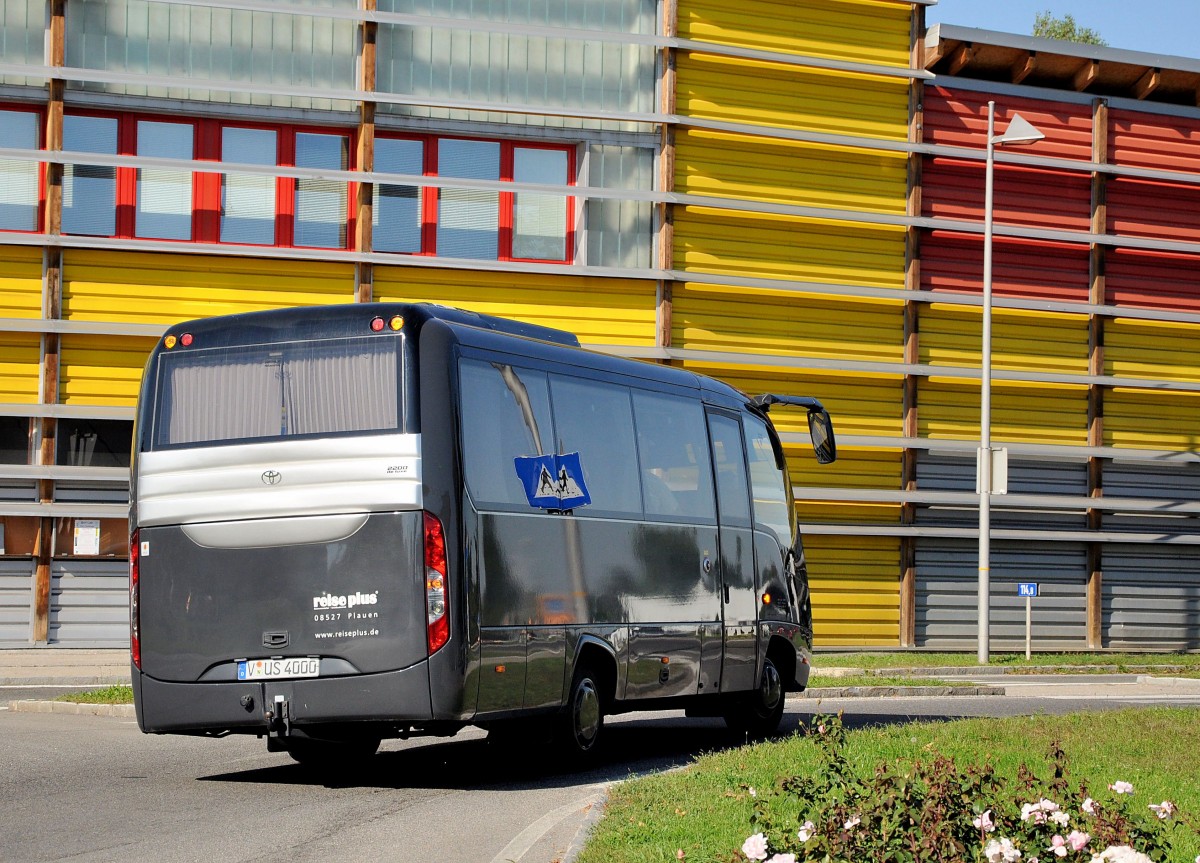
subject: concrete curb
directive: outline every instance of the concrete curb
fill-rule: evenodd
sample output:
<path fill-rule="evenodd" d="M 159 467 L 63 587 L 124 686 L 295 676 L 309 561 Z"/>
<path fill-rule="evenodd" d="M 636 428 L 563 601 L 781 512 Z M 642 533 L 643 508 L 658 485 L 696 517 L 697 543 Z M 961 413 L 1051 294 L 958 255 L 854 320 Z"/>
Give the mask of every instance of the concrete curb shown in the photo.
<path fill-rule="evenodd" d="M 1173 674 L 1196 670 L 1196 666 L 1164 665 L 1127 665 L 1053 665 L 1024 667 L 1020 666 L 939 666 L 923 667 L 901 666 L 889 668 L 827 667 L 815 666 L 814 673 L 829 677 L 869 676 L 890 677 L 925 677 L 936 678 L 955 677 L 1004 676 L 1021 677 L 1041 675 L 1062 675 L 1069 674 L 1085 676 L 1100 674 L 1147 674 L 1152 673 Z"/>
<path fill-rule="evenodd" d="M 895 698 L 929 696 L 933 697 L 1006 695 L 1004 687 L 984 685 L 964 686 L 931 686 L 914 685 L 910 686 L 868 686 L 824 687 L 810 688 L 801 693 L 801 697 L 809 700 L 825 698 Z"/>
<path fill-rule="evenodd" d="M 115 685 L 131 686 L 131 681 L 128 675 L 123 675 L 82 676 L 38 676 L 0 677 L 0 686 L 13 687 L 42 686 L 56 686 L 73 687 L 77 686 L 92 687 L 105 687 Z"/>
<path fill-rule="evenodd" d="M 29 700 L 22 700 L 9 703 L 9 711 L 28 713 L 105 716 L 132 719 L 136 718 L 134 706 L 130 704 L 89 704 L 73 702 Z"/>

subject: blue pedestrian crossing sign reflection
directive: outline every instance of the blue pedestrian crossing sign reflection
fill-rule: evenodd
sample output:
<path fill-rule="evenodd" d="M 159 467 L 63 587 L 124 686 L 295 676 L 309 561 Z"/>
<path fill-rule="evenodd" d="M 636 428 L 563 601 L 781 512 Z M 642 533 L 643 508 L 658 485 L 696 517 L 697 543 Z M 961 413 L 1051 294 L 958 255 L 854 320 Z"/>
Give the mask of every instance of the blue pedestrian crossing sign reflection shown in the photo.
<path fill-rule="evenodd" d="M 1038 597 L 1038 583 L 1018 583 L 1018 597 Z"/>
<path fill-rule="evenodd" d="M 520 479 L 530 506 L 553 510 L 567 510 L 591 504 L 591 498 L 584 479 L 579 452 L 562 454 L 514 458 L 514 463 L 517 474 Z"/>

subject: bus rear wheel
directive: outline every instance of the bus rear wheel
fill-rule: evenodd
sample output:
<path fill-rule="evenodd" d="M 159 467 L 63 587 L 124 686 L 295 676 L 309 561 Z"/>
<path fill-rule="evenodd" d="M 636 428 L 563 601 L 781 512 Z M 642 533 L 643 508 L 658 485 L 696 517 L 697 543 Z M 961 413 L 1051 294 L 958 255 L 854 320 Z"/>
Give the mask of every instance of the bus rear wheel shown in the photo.
<path fill-rule="evenodd" d="M 287 739 L 284 745 L 289 756 L 298 763 L 306 767 L 319 770 L 352 769 L 364 766 L 380 747 L 381 739 L 376 737 L 368 737 L 340 740 L 329 740 L 291 737 Z"/>
<path fill-rule="evenodd" d="M 759 685 L 756 690 L 732 704 L 723 716 L 729 729 L 745 733 L 754 738 L 769 737 L 777 731 L 782 720 L 785 699 L 782 678 L 773 662 L 766 657 Z"/>
<path fill-rule="evenodd" d="M 568 753 L 577 757 L 587 757 L 596 751 L 604 724 L 603 701 L 597 675 L 588 667 L 582 666 L 575 671 L 566 710 L 560 718 L 560 738 Z"/>

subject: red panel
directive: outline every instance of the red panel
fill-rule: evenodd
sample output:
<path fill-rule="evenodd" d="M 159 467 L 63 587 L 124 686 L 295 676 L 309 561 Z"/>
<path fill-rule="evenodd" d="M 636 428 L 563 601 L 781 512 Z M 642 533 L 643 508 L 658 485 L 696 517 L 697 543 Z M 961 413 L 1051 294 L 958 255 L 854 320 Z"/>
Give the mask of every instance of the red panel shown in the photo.
<path fill-rule="evenodd" d="M 1111 178 L 1107 185 L 1106 192 L 1110 233 L 1194 242 L 1200 241 L 1200 186 L 1154 182 L 1123 178 Z"/>
<path fill-rule="evenodd" d="M 996 224 L 1008 224 L 1055 229 L 1088 231 L 1090 226 L 1090 175 L 1082 173 L 1003 165 L 996 165 L 994 215 Z M 985 190 L 985 163 L 943 158 L 925 160 L 922 184 L 923 215 L 982 222 Z"/>
<path fill-rule="evenodd" d="M 998 296 L 1086 302 L 1088 298 L 1088 246 L 1009 238 L 995 238 L 993 246 L 993 293 Z M 983 235 L 933 231 L 923 236 L 921 243 L 921 287 L 926 290 L 966 293 L 982 292 Z"/>
<path fill-rule="evenodd" d="M 924 122 L 924 139 L 926 143 L 974 148 L 982 152 L 986 147 L 987 103 L 991 97 L 996 103 L 996 131 L 1002 133 L 1007 127 L 1013 113 L 1019 113 L 1047 137 L 1043 140 L 1013 150 L 1040 156 L 1091 161 L 1092 149 L 1092 114 L 1089 105 L 1070 104 L 1005 96 L 997 97 L 982 93 L 956 90 L 939 86 L 926 86 L 923 100 Z"/>
<path fill-rule="evenodd" d="M 1200 173 L 1200 120 L 1114 109 L 1110 111 L 1109 160 L 1114 164 L 1164 170 Z"/>
<path fill-rule="evenodd" d="M 1200 256 L 1139 250 L 1112 250 L 1106 258 L 1106 302 L 1113 305 L 1136 306 L 1191 311 L 1200 311 Z"/>

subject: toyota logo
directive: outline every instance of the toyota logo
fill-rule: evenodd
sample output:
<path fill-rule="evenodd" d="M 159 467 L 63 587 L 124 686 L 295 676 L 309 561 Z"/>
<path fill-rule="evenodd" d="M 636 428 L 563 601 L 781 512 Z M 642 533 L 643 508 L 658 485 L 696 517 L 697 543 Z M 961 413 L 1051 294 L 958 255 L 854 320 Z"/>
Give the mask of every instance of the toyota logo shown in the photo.
<path fill-rule="evenodd" d="M 282 480 L 282 476 L 280 472 L 273 470 L 269 470 L 262 473 L 261 478 L 262 482 L 267 485 L 272 486 L 279 484 Z"/>

